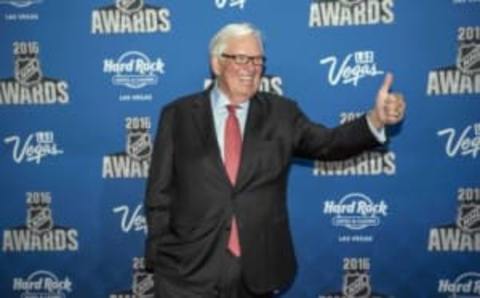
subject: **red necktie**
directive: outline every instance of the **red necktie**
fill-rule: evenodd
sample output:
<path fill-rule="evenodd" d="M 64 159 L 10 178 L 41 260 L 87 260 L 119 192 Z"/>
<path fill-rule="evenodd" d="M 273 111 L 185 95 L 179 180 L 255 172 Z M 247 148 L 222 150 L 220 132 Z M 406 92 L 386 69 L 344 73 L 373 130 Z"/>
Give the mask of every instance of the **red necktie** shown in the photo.
<path fill-rule="evenodd" d="M 237 106 L 231 105 L 226 105 L 229 113 L 225 125 L 224 148 L 224 165 L 230 181 L 232 185 L 235 185 L 239 168 L 242 148 L 242 140 L 239 122 L 235 113 Z M 231 228 L 228 243 L 228 250 L 235 256 L 240 256 L 241 252 L 238 233 L 238 229 L 235 216 L 232 216 Z"/>

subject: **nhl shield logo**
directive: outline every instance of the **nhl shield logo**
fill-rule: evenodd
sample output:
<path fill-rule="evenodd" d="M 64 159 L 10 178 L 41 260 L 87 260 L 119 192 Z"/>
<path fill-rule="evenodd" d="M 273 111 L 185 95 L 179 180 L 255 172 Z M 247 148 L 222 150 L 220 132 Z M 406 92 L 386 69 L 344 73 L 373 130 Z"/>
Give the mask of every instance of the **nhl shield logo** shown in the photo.
<path fill-rule="evenodd" d="M 149 158 L 152 150 L 151 139 L 149 134 L 145 132 L 128 132 L 127 146 L 126 150 L 128 155 L 133 158 L 137 160 L 143 160 Z"/>
<path fill-rule="evenodd" d="M 343 278 L 343 291 L 342 289 L 343 295 L 347 298 L 365 298 L 370 297 L 371 293 L 370 279 L 368 275 L 364 273 L 346 273 Z"/>
<path fill-rule="evenodd" d="M 27 225 L 28 229 L 36 233 L 40 233 L 51 230 L 53 227 L 53 220 L 51 210 L 48 206 L 29 206 L 27 213 Z"/>
<path fill-rule="evenodd" d="M 476 204 L 465 204 L 458 207 L 457 220 L 457 225 L 462 231 L 470 233 L 476 232 L 480 232 L 480 205 Z"/>
<path fill-rule="evenodd" d="M 23 85 L 27 86 L 31 86 L 39 83 L 42 79 L 42 74 L 40 66 L 39 58 L 33 58 L 29 57 L 25 58 L 21 57 L 17 57 L 15 61 L 15 77 L 18 82 Z"/>
<path fill-rule="evenodd" d="M 460 46 L 458 50 L 457 62 L 457 66 L 464 74 L 471 75 L 480 72 L 480 44 L 465 44 Z"/>
<path fill-rule="evenodd" d="M 124 13 L 128 14 L 132 14 L 137 12 L 141 10 L 143 8 L 144 4 L 144 0 L 116 0 L 116 5 L 117 9 L 118 9 Z"/>
<path fill-rule="evenodd" d="M 132 291 L 135 296 L 135 297 L 148 298 L 153 298 L 154 296 L 154 286 L 153 275 L 145 272 L 146 271 L 137 271 L 139 272 L 135 272 L 133 276 Z"/>

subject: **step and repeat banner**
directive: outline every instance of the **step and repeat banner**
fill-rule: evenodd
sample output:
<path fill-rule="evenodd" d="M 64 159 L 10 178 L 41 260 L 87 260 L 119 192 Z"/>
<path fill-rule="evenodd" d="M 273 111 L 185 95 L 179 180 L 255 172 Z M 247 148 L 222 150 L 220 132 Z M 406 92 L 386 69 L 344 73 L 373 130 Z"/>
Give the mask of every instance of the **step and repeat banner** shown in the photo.
<path fill-rule="evenodd" d="M 387 71 L 394 74 L 394 91 L 404 93 L 409 109 L 403 124 L 387 129 L 391 139 L 385 146 L 347 160 L 330 162 L 295 160 L 290 172 L 289 211 L 299 268 L 295 281 L 277 295 L 284 298 L 389 297 L 480 297 L 480 0 L 294 0 L 207 0 L 197 1 L 165 0 L 0 0 L 0 236 L 0 297 L 48 298 L 67 297 L 152 297 L 153 277 L 145 271 L 143 253 L 146 228 L 143 206 L 144 190 L 160 108 L 180 96 L 201 90 L 211 82 L 208 57 L 208 43 L 213 34 L 227 22 L 253 22 L 264 34 L 267 63 L 260 89 L 293 98 L 311 119 L 331 127 L 353 120 L 373 106 L 375 95 Z"/>

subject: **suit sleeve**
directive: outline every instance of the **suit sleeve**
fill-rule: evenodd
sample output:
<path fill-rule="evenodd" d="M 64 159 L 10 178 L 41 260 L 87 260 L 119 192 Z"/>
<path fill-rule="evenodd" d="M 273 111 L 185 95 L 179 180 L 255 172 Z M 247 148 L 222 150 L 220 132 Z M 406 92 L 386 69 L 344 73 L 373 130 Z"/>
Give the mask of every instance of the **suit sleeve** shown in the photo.
<path fill-rule="evenodd" d="M 328 128 L 322 125 L 311 122 L 295 103 L 293 120 L 294 134 L 294 152 L 295 156 L 303 158 L 326 160 L 336 160 L 345 159 L 358 154 L 365 150 L 372 149 L 380 144 L 375 137 L 368 126 L 366 116 L 357 119 L 334 128 Z"/>
<path fill-rule="evenodd" d="M 169 223 L 169 206 L 175 195 L 173 171 L 174 149 L 173 135 L 174 109 L 168 107 L 163 109 L 160 117 L 154 144 L 151 162 L 147 181 L 145 202 L 144 205 L 148 230 L 145 246 L 145 263 L 147 270 L 152 271 L 156 262 L 157 249 L 161 239 L 168 227 Z"/>

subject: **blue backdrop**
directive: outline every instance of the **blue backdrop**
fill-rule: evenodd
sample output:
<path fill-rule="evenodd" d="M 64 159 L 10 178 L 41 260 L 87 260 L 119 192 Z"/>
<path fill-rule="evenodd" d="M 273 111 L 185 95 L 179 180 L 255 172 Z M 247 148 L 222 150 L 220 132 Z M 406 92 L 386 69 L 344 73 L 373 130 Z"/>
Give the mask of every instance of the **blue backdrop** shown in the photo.
<path fill-rule="evenodd" d="M 294 98 L 311 119 L 332 126 L 349 121 L 370 108 L 386 71 L 395 73 L 394 90 L 404 93 L 409 109 L 404 124 L 390 128 L 391 141 L 384 147 L 342 162 L 296 161 L 290 174 L 289 209 L 299 267 L 296 279 L 279 297 L 480 297 L 480 5 L 478 0 L 401 1 L 397 0 L 214 0 L 192 1 L 154 0 L 0 0 L 0 227 L 2 246 L 0 253 L 0 297 L 109 297 L 113 298 L 148 297 L 152 294 L 152 277 L 143 270 L 143 242 L 146 230 L 142 204 L 152 142 L 160 109 L 175 98 L 201 89 L 209 82 L 208 43 L 211 36 L 226 23 L 248 21 L 263 30 L 268 61 L 261 89 Z"/>

